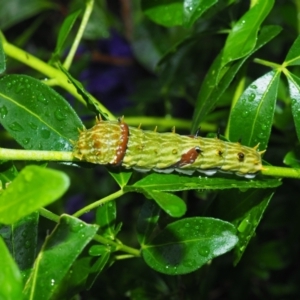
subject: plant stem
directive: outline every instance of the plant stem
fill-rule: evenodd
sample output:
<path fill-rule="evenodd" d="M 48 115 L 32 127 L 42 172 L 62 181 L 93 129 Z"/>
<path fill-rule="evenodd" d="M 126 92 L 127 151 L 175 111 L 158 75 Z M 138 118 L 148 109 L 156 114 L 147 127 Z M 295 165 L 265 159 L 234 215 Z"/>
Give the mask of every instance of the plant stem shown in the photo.
<path fill-rule="evenodd" d="M 106 203 L 115 199 L 125 194 L 126 193 L 122 190 L 120 190 L 103 198 L 97 201 L 92 203 L 89 205 L 85 207 L 73 214 L 74 217 L 78 217 L 84 214 L 85 213 L 89 212 L 90 210 L 95 208 Z"/>
<path fill-rule="evenodd" d="M 138 257 L 139 255 L 140 257 L 140 251 L 134 248 L 121 244 L 115 242 L 109 239 L 103 237 L 99 235 L 95 235 L 93 239 L 105 245 L 110 245 L 114 247 L 112 248 L 116 248 L 116 251 L 123 251 Z"/>
<path fill-rule="evenodd" d="M 300 169 L 290 168 L 283 167 L 269 166 L 263 166 L 263 168 L 261 172 L 264 175 L 272 176 L 276 177 L 291 178 L 300 179 Z"/>
<path fill-rule="evenodd" d="M 40 208 L 39 210 L 39 214 L 46 218 L 55 222 L 58 223 L 59 219 L 59 216 L 44 208 Z"/>
<path fill-rule="evenodd" d="M 73 152 L 67 151 L 48 151 L 30 150 L 10 149 L 0 148 L 0 160 L 28 160 L 33 161 L 31 160 L 38 161 L 72 161 L 76 160 L 73 155 Z"/>
<path fill-rule="evenodd" d="M 94 0 L 88 0 L 90 1 L 86 1 L 86 7 L 81 23 L 76 36 L 70 50 L 66 59 L 63 65 L 66 70 L 67 68 L 67 71 L 70 67 L 76 52 L 81 40 L 83 34 L 94 6 Z"/>
<path fill-rule="evenodd" d="M 252 61 L 254 62 L 265 66 L 270 67 L 274 69 L 279 69 L 283 67 L 279 64 L 278 64 L 264 60 L 257 58 L 256 58 Z"/>
<path fill-rule="evenodd" d="M 109 239 L 105 238 L 100 235 L 95 235 L 93 239 L 94 240 L 99 242 L 102 244 L 106 245 L 110 245 L 115 249 L 118 251 L 123 251 L 129 253 L 129 255 L 124 255 L 124 259 L 127 256 L 128 259 L 130 254 L 131 257 L 132 255 L 136 257 L 140 256 L 140 251 L 136 249 L 122 244 L 123 243 L 118 243 Z M 39 211 L 40 215 L 41 215 L 46 218 L 55 222 L 58 223 L 59 221 L 60 216 L 59 216 L 44 208 L 40 208 Z"/>

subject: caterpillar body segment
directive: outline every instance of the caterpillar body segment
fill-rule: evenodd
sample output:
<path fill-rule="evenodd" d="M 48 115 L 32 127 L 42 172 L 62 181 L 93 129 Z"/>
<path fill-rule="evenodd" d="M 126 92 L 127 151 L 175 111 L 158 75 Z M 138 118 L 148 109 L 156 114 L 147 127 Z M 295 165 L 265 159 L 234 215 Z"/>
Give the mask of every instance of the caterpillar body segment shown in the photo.
<path fill-rule="evenodd" d="M 153 131 L 145 131 L 139 128 L 129 127 L 122 119 L 115 121 L 109 121 L 97 120 L 96 125 L 89 129 L 81 131 L 78 140 L 74 146 L 74 156 L 78 159 L 97 164 L 106 165 L 120 165 L 128 169 L 132 168 L 138 171 L 145 172 L 151 170 L 158 172 L 170 173 L 174 170 L 185 174 L 191 174 L 195 171 L 202 172 L 207 175 L 211 175 L 218 171 L 234 173 L 243 177 L 251 178 L 262 169 L 262 162 L 261 155 L 264 151 L 258 152 L 256 147 L 252 148 L 236 143 L 223 141 L 217 138 L 205 138 L 197 136 L 178 135 L 174 132 L 160 133 Z"/>

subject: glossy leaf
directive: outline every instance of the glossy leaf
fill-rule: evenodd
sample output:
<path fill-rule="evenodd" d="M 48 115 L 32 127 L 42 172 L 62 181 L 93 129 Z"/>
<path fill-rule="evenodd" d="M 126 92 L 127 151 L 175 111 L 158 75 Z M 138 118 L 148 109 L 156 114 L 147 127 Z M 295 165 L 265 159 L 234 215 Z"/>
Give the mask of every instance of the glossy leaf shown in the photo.
<path fill-rule="evenodd" d="M 220 76 L 219 71 L 221 67 L 222 59 L 222 52 L 219 54 L 211 66 L 203 82 L 198 95 L 197 100 L 196 107 L 194 113 L 192 127 L 192 132 L 196 132 L 197 128 L 198 128 L 200 123 L 209 112 L 214 108 L 224 92 L 228 87 L 237 73 L 241 66 L 242 66 L 249 56 L 267 43 L 277 35 L 278 35 L 281 30 L 280 26 L 264 26 L 261 30 L 255 47 L 251 53 L 242 59 L 238 61 L 234 62 L 227 68 L 223 68 L 222 72 L 223 76 Z"/>
<path fill-rule="evenodd" d="M 51 297 L 59 287 L 63 279 L 78 256 L 94 236 L 99 228 L 95 225 L 90 225 L 83 222 L 76 218 L 64 214 L 60 219 L 59 223 L 51 234 L 46 240 L 37 258 L 36 259 L 34 267 L 26 284 L 24 291 L 25 297 L 33 300 L 36 299 L 50 299 Z"/>
<path fill-rule="evenodd" d="M 167 225 L 150 243 L 142 247 L 142 254 L 146 263 L 155 270 L 165 274 L 174 275 L 186 274 L 198 269 L 212 259 L 229 251 L 235 246 L 238 241 L 235 227 L 230 223 L 216 219 L 210 218 L 195 217 L 180 220 Z"/>
<path fill-rule="evenodd" d="M 38 212 L 35 212 L 23 218 L 14 224 L 5 226 L 5 225 L 0 226 L 0 234 L 4 240 L 11 254 L 18 266 L 21 271 L 29 270 L 33 265 L 36 256 L 37 240 L 37 233 L 39 216 Z"/>
<path fill-rule="evenodd" d="M 2 184 L 2 188 L 5 189 L 14 179 L 18 174 L 16 167 L 15 167 L 11 161 L 0 161 L 0 179 Z"/>
<path fill-rule="evenodd" d="M 31 77 L 23 75 L 8 75 L 0 79 L 0 122 L 16 141 L 26 149 L 47 150 L 62 150 L 67 151 L 72 149 L 72 145 L 70 139 L 75 140 L 78 138 L 78 129 L 83 127 L 82 123 L 73 109 L 62 97 L 51 88 L 39 81 Z"/>
<path fill-rule="evenodd" d="M 252 52 L 256 44 L 258 32 L 262 23 L 269 13 L 272 8 L 274 4 L 274 0 L 257 0 L 253 6 L 236 22 L 234 26 L 231 30 L 229 35 L 226 41 L 222 56 L 222 68 L 227 64 L 232 61 L 244 57 Z"/>
<path fill-rule="evenodd" d="M 182 1 L 174 0 L 162 0 L 158 1 L 148 0 L 142 0 L 141 3 L 142 9 L 145 15 L 154 22 L 161 25 L 169 27 L 173 26 L 177 26 L 182 24 L 183 16 L 183 5 Z"/>
<path fill-rule="evenodd" d="M 237 141 L 242 137 L 242 144 L 249 146 L 256 146 L 259 142 L 261 151 L 262 150 L 266 149 L 269 139 L 273 122 L 275 105 L 277 98 L 277 93 L 280 76 L 280 72 L 276 71 L 271 71 L 256 80 L 246 89 L 237 102 L 232 111 L 230 117 L 228 129 L 229 129 L 229 139 L 232 141 Z"/>
<path fill-rule="evenodd" d="M 219 0 L 184 0 L 183 5 L 183 24 L 187 26 L 191 26 L 199 17 L 211 7 L 215 5 L 218 1 Z"/>
<path fill-rule="evenodd" d="M 287 75 L 288 82 L 289 86 L 289 90 L 290 96 L 292 100 L 291 107 L 293 116 L 298 139 L 300 142 L 300 78 L 295 75 L 291 73 L 286 73 Z"/>
<path fill-rule="evenodd" d="M 215 209 L 215 215 L 234 224 L 238 230 L 239 241 L 235 248 L 235 265 L 240 260 L 251 239 L 255 235 L 255 231 L 258 226 L 267 207 L 274 193 L 274 189 L 251 189 L 246 191 L 233 190 L 220 192 L 220 195 L 218 200 L 218 204 Z"/>
<path fill-rule="evenodd" d="M 115 231 L 116 211 L 116 205 L 115 201 L 111 201 L 102 205 L 97 208 L 96 217 L 96 222 L 99 226 L 99 234 L 105 237 L 109 238 L 113 240 L 115 239 Z"/>
<path fill-rule="evenodd" d="M 114 167 L 115 168 L 108 168 L 109 172 L 109 173 L 114 179 L 118 184 L 121 187 L 119 188 L 123 188 L 125 186 L 126 186 L 130 179 L 132 174 L 132 171 L 128 170 L 126 170 Z"/>
<path fill-rule="evenodd" d="M 54 51 L 53 56 L 58 58 L 60 55 L 63 49 L 63 47 L 68 36 L 75 22 L 82 11 L 83 10 L 79 9 L 72 13 L 64 19 L 64 21 L 61 27 L 58 35 L 56 47 Z"/>
<path fill-rule="evenodd" d="M 286 57 L 284 62 L 286 66 L 300 65 L 300 36 L 298 36 L 296 40 L 295 40 Z"/>
<path fill-rule="evenodd" d="M 255 234 L 256 229 L 260 222 L 266 209 L 268 206 L 274 194 L 274 190 L 270 189 L 266 189 L 264 190 L 257 190 L 251 191 L 249 197 L 244 197 L 239 204 L 239 207 L 243 205 L 242 201 L 252 202 L 259 200 L 261 201 L 257 205 L 253 205 L 251 209 L 249 209 L 239 221 L 238 228 L 238 235 L 239 241 L 235 248 L 235 254 L 234 265 L 236 265 L 240 260 L 243 254 L 251 239 Z"/>
<path fill-rule="evenodd" d="M 285 164 L 294 168 L 300 168 L 300 149 L 299 145 L 298 145 L 291 151 L 286 154 L 284 158 L 284 164 Z"/>
<path fill-rule="evenodd" d="M 187 207 L 186 206 L 185 202 L 179 197 L 173 194 L 164 192 L 147 189 L 146 188 L 145 193 L 149 196 L 158 204 L 160 208 L 166 212 L 169 215 L 174 218 L 182 217 L 186 212 Z"/>
<path fill-rule="evenodd" d="M 150 200 L 146 200 L 141 209 L 138 218 L 136 226 L 137 228 L 137 236 L 138 240 L 141 245 L 148 243 L 149 240 L 153 232 L 153 231 L 157 225 L 158 219 L 159 221 L 160 211 L 161 211 L 158 205 L 154 201 Z"/>
<path fill-rule="evenodd" d="M 22 290 L 23 286 L 22 279 L 20 272 L 18 268 L 10 254 L 4 242 L 0 236 L 0 255 L 1 259 L 0 278 L 0 299 L 11 300 L 22 299 Z"/>
<path fill-rule="evenodd" d="M 131 186 L 127 186 L 123 189 L 126 191 L 138 191 L 143 192 L 144 190 L 169 191 L 196 190 L 200 189 L 203 190 L 229 189 L 234 188 L 259 188 L 274 187 L 278 186 L 282 183 L 279 179 L 257 178 L 251 180 L 242 178 L 237 176 L 226 176 L 224 173 L 223 177 L 214 176 L 210 177 L 198 175 L 190 176 L 186 176 L 175 174 L 158 174 L 154 173 L 145 177 Z"/>
<path fill-rule="evenodd" d="M 63 173 L 59 171 L 44 168 L 32 165 L 25 167 L 3 193 L 0 198 L 0 223 L 8 224 L 12 224 L 35 211 L 39 208 L 49 204 L 58 199 L 66 191 L 69 186 L 69 178 Z"/>

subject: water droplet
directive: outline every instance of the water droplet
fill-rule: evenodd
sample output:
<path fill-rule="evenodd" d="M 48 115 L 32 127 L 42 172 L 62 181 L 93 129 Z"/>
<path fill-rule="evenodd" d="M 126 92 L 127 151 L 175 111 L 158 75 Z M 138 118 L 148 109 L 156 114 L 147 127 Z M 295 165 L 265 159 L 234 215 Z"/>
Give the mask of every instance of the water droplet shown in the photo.
<path fill-rule="evenodd" d="M 12 85 L 11 81 L 10 83 L 9 81 L 6 86 L 6 90 L 9 91 L 11 89 Z"/>
<path fill-rule="evenodd" d="M 190 226 L 190 223 L 186 223 L 185 226 L 187 228 L 191 227 Z"/>
<path fill-rule="evenodd" d="M 12 130 L 18 132 L 23 131 L 23 127 L 17 122 L 14 122 L 8 125 L 8 127 Z"/>
<path fill-rule="evenodd" d="M 248 99 L 251 103 L 255 98 L 257 96 L 253 93 L 251 93 L 248 98 Z"/>
<path fill-rule="evenodd" d="M 31 122 L 28 123 L 31 128 L 35 130 L 39 127 L 35 124 Z"/>
<path fill-rule="evenodd" d="M 64 112 L 59 108 L 55 111 L 55 116 L 57 120 L 61 121 L 66 119 L 67 118 L 67 114 Z"/>
<path fill-rule="evenodd" d="M 258 136 L 259 139 L 264 139 L 265 137 L 265 133 L 264 132 L 260 132 Z"/>
<path fill-rule="evenodd" d="M 50 137 L 51 132 L 50 131 L 46 129 L 42 129 L 41 132 L 41 134 L 42 138 L 47 139 Z"/>
<path fill-rule="evenodd" d="M 8 112 L 7 108 L 5 107 L 7 106 L 2 105 L 4 106 L 0 107 L 0 116 L 3 120 L 5 118 Z"/>
<path fill-rule="evenodd" d="M 46 99 L 41 93 L 37 98 L 38 101 L 46 105 L 47 103 L 48 105 L 48 99 Z"/>
<path fill-rule="evenodd" d="M 25 248 L 28 248 L 26 249 L 30 248 L 31 244 L 30 241 L 26 241 L 25 244 Z"/>
<path fill-rule="evenodd" d="M 184 261 L 183 264 L 184 266 L 188 267 L 192 267 L 195 263 L 195 261 L 191 259 L 188 259 Z"/>
<path fill-rule="evenodd" d="M 246 109 L 245 111 L 243 111 L 242 115 L 243 117 L 247 117 L 249 113 Z"/>
<path fill-rule="evenodd" d="M 262 124 L 261 126 L 261 130 L 265 131 L 266 129 L 267 131 L 268 126 L 266 124 Z"/>
<path fill-rule="evenodd" d="M 55 285 L 55 280 L 53 279 L 51 279 L 50 285 L 53 286 Z"/>
<path fill-rule="evenodd" d="M 25 86 L 21 84 L 17 85 L 17 87 L 15 89 L 15 93 L 18 94 L 22 92 L 25 88 Z"/>
<path fill-rule="evenodd" d="M 257 89 L 257 86 L 253 84 L 254 85 L 251 85 L 249 86 L 253 89 Z"/>
<path fill-rule="evenodd" d="M 83 223 L 75 223 L 77 224 L 73 224 L 71 227 L 71 231 L 75 232 L 79 232 L 83 227 Z"/>
<path fill-rule="evenodd" d="M 166 265 L 165 268 L 168 269 L 170 268 L 170 265 Z"/>
<path fill-rule="evenodd" d="M 207 257 L 209 255 L 210 249 L 208 247 L 204 246 L 202 247 L 200 247 L 199 251 L 198 249 L 198 253 L 202 256 Z"/>
<path fill-rule="evenodd" d="M 26 138 L 22 140 L 22 142 L 24 145 L 28 145 L 29 141 L 30 143 L 30 138 Z"/>

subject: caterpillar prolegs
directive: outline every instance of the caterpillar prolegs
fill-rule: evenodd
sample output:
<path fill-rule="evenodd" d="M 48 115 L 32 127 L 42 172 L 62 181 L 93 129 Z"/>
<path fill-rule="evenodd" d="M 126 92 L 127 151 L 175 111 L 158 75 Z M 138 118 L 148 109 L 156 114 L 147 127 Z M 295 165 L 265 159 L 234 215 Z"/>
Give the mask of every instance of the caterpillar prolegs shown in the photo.
<path fill-rule="evenodd" d="M 154 131 L 145 131 L 139 128 L 130 127 L 125 123 L 123 119 L 116 121 L 109 121 L 97 120 L 96 125 L 90 129 L 81 131 L 78 141 L 74 144 L 74 156 L 79 159 L 96 164 L 106 165 L 121 166 L 144 172 L 151 170 L 158 172 L 169 173 L 173 171 L 191 175 L 195 171 L 201 172 L 207 175 L 212 175 L 218 171 L 234 173 L 247 178 L 253 178 L 257 172 L 262 169 L 261 152 L 257 152 L 257 146 L 253 148 L 244 146 L 239 143 L 226 142 L 217 138 L 206 138 L 195 136 L 188 136 L 176 134 L 175 132 L 161 133 Z"/>

